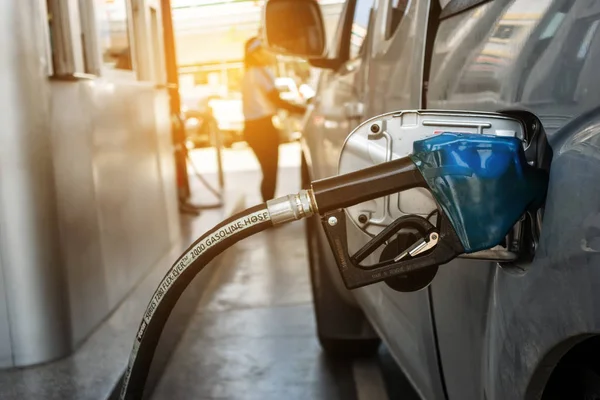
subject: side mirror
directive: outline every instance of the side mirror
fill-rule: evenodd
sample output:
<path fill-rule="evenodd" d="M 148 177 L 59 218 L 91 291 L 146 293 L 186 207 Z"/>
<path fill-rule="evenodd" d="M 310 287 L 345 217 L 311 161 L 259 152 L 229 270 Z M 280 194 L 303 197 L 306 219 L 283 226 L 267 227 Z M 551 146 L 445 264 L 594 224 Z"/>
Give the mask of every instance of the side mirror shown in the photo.
<path fill-rule="evenodd" d="M 325 50 L 326 44 L 325 31 L 320 7 L 315 0 L 269 0 L 266 4 L 263 19 L 264 32 L 267 44 L 270 49 L 277 53 L 307 58 L 321 57 Z"/>

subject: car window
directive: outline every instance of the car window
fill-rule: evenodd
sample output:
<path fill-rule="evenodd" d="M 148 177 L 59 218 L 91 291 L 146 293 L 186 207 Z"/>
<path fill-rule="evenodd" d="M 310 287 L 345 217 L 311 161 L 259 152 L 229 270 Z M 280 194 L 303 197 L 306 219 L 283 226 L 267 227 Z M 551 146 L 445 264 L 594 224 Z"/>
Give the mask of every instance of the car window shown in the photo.
<path fill-rule="evenodd" d="M 600 15 L 580 19 L 570 25 L 565 39 L 559 52 L 561 57 L 557 57 L 551 68 L 547 69 L 543 82 L 540 78 L 535 84 L 525 85 L 524 96 L 529 102 L 559 102 L 563 104 L 577 101 L 578 90 L 582 81 L 582 72 L 586 63 L 590 61 L 589 53 L 592 47 L 597 47 L 598 31 L 600 24 Z M 591 82 L 595 79 L 587 77 L 587 81 Z"/>
<path fill-rule="evenodd" d="M 352 11 L 350 6 L 348 2 L 344 1 L 339 11 L 339 15 L 334 32 L 329 40 L 327 51 L 327 55 L 330 57 L 336 57 L 340 54 L 343 45 L 342 41 L 345 28 L 346 20 L 346 14 Z M 326 23 L 326 28 L 328 25 Z"/>
<path fill-rule="evenodd" d="M 374 0 L 357 0 L 355 6 L 353 19 L 351 28 L 350 49 L 349 53 L 350 59 L 355 59 L 360 55 L 367 33 L 368 25 L 371 11 L 374 5 Z"/>
<path fill-rule="evenodd" d="M 569 0 L 564 0 L 561 4 L 557 4 L 557 7 L 548 14 L 540 23 L 539 35 L 536 35 L 531 43 L 530 48 L 524 54 L 521 70 L 523 71 L 518 81 L 515 99 L 522 102 L 524 89 L 526 84 L 531 82 L 530 77 L 534 68 L 545 55 L 556 34 L 563 24 L 568 13 L 569 13 L 573 3 Z"/>
<path fill-rule="evenodd" d="M 440 0 L 440 4 L 442 11 L 440 15 L 440 19 L 445 19 L 455 15 L 482 5 L 491 1 L 492 0 Z M 547 2 L 541 2 L 544 3 L 549 3 Z"/>
<path fill-rule="evenodd" d="M 408 7 L 411 0 L 391 0 L 389 4 L 390 4 L 390 10 L 388 20 L 388 27 L 386 31 L 386 39 L 391 38 L 396 31 Z"/>
<path fill-rule="evenodd" d="M 475 49 L 470 54 L 470 60 L 462 68 L 456 79 L 455 94 L 459 94 L 472 96 L 476 94 L 486 93 L 489 98 L 496 96 L 500 93 L 504 83 L 510 76 L 511 71 L 510 66 L 517 57 L 521 61 L 525 53 L 522 52 L 523 47 L 531 43 L 531 37 L 537 34 L 542 29 L 547 17 L 547 12 L 552 2 L 539 2 L 535 3 L 528 0 L 516 0 L 499 15 L 494 26 L 488 30 L 487 38 Z M 489 2 L 487 4 L 464 12 L 471 14 L 476 19 L 475 14 L 484 7 L 489 7 L 493 3 Z M 459 30 L 467 24 L 457 26 Z M 458 3 L 452 1 L 450 5 Z M 490 7 L 487 12 L 492 12 Z M 529 13 L 524 13 L 525 9 Z"/>

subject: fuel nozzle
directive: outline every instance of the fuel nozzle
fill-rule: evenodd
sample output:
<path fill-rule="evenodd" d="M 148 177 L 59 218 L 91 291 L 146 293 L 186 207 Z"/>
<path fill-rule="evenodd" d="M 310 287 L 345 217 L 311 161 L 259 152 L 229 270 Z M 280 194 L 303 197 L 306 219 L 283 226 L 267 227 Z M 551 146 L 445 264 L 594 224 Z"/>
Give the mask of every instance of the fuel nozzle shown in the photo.
<path fill-rule="evenodd" d="M 545 197 L 548 179 L 548 172 L 528 165 L 521 142 L 518 138 L 475 134 L 465 134 L 446 132 L 414 143 L 411 155 L 347 174 L 314 182 L 312 186 L 312 198 L 315 204 L 314 208 L 322 217 L 322 223 L 346 286 L 356 288 L 410 272 L 447 263 L 461 254 L 472 253 L 498 245 L 524 213 L 541 205 Z M 435 226 L 426 218 L 416 215 L 408 215 L 399 218 L 385 228 L 352 256 L 348 253 L 346 225 L 343 208 L 369 200 L 421 186 L 431 192 L 438 206 L 438 218 Z M 364 260 L 403 229 L 418 230 L 422 238 L 393 258 L 370 265 L 361 264 Z"/>

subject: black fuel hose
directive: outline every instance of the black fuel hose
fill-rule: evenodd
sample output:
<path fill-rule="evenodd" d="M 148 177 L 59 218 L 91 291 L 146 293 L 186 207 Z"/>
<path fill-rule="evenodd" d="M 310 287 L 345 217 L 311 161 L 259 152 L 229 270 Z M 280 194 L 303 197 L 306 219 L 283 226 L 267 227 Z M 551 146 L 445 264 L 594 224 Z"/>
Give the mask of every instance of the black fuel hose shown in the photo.
<path fill-rule="evenodd" d="M 345 207 L 375 198 L 414 187 L 425 185 L 424 180 L 410 159 L 406 157 L 381 164 L 358 171 L 313 182 L 311 190 L 302 190 L 297 194 L 277 198 L 239 213 L 222 222 L 195 241 L 174 264 L 165 276 L 150 300 L 136 335 L 128 366 L 122 383 L 120 400 L 142 400 L 145 384 L 160 336 L 172 309 L 184 290 L 198 273 L 216 256 L 239 241 L 275 225 L 305 218 L 317 213 L 322 215 L 337 208 Z"/>
<path fill-rule="evenodd" d="M 206 233 L 193 243 L 174 264 L 167 273 L 154 293 L 146 309 L 144 316 L 137 332 L 136 337 L 122 385 L 120 399 L 125 400 L 137 400 L 142 399 L 145 384 L 154 354 L 161 334 L 172 309 L 184 290 L 198 273 L 212 260 L 218 255 L 237 242 L 273 226 L 271 215 L 265 203 L 248 209 L 225 220 Z"/>

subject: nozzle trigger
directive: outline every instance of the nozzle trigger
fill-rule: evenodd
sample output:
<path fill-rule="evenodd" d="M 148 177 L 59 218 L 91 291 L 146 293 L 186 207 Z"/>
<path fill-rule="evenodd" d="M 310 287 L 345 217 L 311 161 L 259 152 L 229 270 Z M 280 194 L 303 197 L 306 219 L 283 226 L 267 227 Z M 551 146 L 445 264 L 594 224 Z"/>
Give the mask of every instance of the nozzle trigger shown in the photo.
<path fill-rule="evenodd" d="M 352 256 L 349 255 L 347 240 L 346 221 L 344 211 L 340 209 L 322 216 L 322 224 L 346 287 L 352 289 L 382 281 L 411 272 L 446 263 L 464 252 L 462 244 L 448 219 L 440 210 L 439 226 L 435 227 L 425 218 L 415 215 L 408 215 L 400 217 L 378 234 Z M 409 228 L 418 231 L 423 237 L 394 258 L 371 265 L 362 265 L 361 262 L 400 231 Z M 339 222 L 333 225 L 328 222 L 332 216 Z"/>
<path fill-rule="evenodd" d="M 413 257 L 424 252 L 429 250 L 437 245 L 439 236 L 436 232 L 432 232 L 425 238 L 421 238 L 398 256 L 394 258 L 395 263 L 409 255 Z"/>

